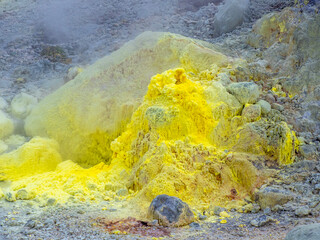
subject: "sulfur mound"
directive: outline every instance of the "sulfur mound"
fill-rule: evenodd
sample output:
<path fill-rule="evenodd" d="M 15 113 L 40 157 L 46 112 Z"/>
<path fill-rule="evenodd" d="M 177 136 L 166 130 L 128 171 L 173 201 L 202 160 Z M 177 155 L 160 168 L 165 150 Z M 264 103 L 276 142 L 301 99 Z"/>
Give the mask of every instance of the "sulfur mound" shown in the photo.
<path fill-rule="evenodd" d="M 294 156 L 295 138 L 292 132 L 286 129 L 286 123 L 274 123 L 265 119 L 250 123 L 246 123 L 238 111 L 231 111 L 236 106 L 220 101 L 219 96 L 226 90 L 220 86 L 220 93 L 217 87 L 211 94 L 207 94 L 213 83 L 192 80 L 182 68 L 168 71 L 153 77 L 143 102 L 133 115 L 132 119 L 125 132 L 111 143 L 111 147 L 114 153 L 109 177 L 110 181 L 124 181 L 127 186 L 134 191 L 139 191 L 140 198 L 150 201 L 158 195 L 165 194 L 176 196 L 189 203 L 195 204 L 199 200 L 204 202 L 211 201 L 222 202 L 228 199 L 234 190 L 237 194 L 236 198 L 241 199 L 246 196 L 250 196 L 257 183 L 258 172 L 249 160 L 251 158 L 230 153 L 226 155 L 227 149 L 254 154 L 280 157 L 279 164 L 292 163 Z M 267 124 L 278 126 L 284 125 L 284 135 L 280 135 L 276 141 L 267 138 L 276 137 L 277 133 L 267 135 Z M 129 178 L 120 180 L 117 176 L 124 168 L 131 174 Z M 260 130 L 250 136 L 246 133 L 246 129 L 257 129 L 260 125 Z M 238 103 L 235 98 L 233 103 Z M 234 99 L 230 94 L 230 100 Z M 252 140 L 252 144 L 247 143 Z"/>
<path fill-rule="evenodd" d="M 210 69 L 210 65 L 215 65 L 217 69 L 227 66 L 232 60 L 222 54 L 212 45 L 173 34 L 163 33 L 146 32 L 129 42 L 119 50 L 100 60 L 86 69 L 65 85 L 42 101 L 33 110 L 26 120 L 25 129 L 28 135 L 49 137 L 55 139 L 60 145 L 63 158 L 73 160 L 84 166 L 91 166 L 100 162 L 110 163 L 112 153 L 109 146 L 111 141 L 120 135 L 129 121 L 133 112 L 139 105 L 146 92 L 151 76 L 171 68 L 181 67 L 196 74 L 204 70 Z"/>
<path fill-rule="evenodd" d="M 239 66 L 245 68 L 247 63 L 238 59 L 232 59 L 218 52 L 214 46 L 177 35 L 162 33 L 145 33 L 110 56 L 104 58 L 80 73 L 72 80 L 39 103 L 27 118 L 25 128 L 27 133 L 35 137 L 15 151 L 0 155 L 0 180 L 12 180 L 11 190 L 20 198 L 33 198 L 53 202 L 100 200 L 112 198 L 133 198 L 134 206 L 142 205 L 146 208 L 157 195 L 165 194 L 177 197 L 193 206 L 214 204 L 224 206 L 234 200 L 241 200 L 252 197 L 255 188 L 262 184 L 261 172 L 255 168 L 255 163 L 267 159 L 281 165 L 293 163 L 298 145 L 295 135 L 281 117 L 278 111 L 269 109 L 261 115 L 261 104 L 253 104 L 258 101 L 260 91 L 256 84 L 246 82 L 224 87 L 229 81 L 236 82 L 241 80 L 234 69 Z M 227 77 L 228 81 L 222 81 L 221 75 Z"/>

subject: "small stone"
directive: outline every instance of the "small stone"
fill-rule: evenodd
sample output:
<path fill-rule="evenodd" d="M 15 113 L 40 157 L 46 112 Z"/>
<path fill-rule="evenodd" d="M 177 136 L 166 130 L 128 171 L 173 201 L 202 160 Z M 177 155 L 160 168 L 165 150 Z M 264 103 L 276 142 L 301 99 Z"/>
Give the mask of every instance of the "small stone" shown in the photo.
<path fill-rule="evenodd" d="M 264 212 L 265 215 L 270 215 L 271 214 L 271 210 L 270 207 L 266 207 L 263 212 Z"/>
<path fill-rule="evenodd" d="M 201 229 L 200 224 L 195 222 L 191 222 L 193 223 L 189 224 L 189 227 L 197 230 Z"/>
<path fill-rule="evenodd" d="M 116 195 L 120 197 L 124 197 L 124 196 L 128 195 L 129 192 L 128 191 L 125 187 L 124 189 L 121 189 L 117 191 Z"/>
<path fill-rule="evenodd" d="M 16 199 L 13 193 L 11 192 L 7 192 L 5 195 L 5 200 L 9 202 L 13 202 L 17 200 Z"/>
<path fill-rule="evenodd" d="M 304 144 L 299 147 L 299 148 L 301 155 L 307 159 L 310 159 L 314 157 L 315 155 L 316 157 L 317 150 L 315 145 Z"/>
<path fill-rule="evenodd" d="M 150 226 L 158 226 L 159 225 L 158 220 L 154 220 L 150 222 L 148 222 L 149 227 Z"/>
<path fill-rule="evenodd" d="M 271 105 L 272 109 L 274 109 L 280 111 L 280 112 L 284 110 L 284 107 L 281 105 L 277 103 L 272 103 Z"/>
<path fill-rule="evenodd" d="M 320 190 L 320 182 L 318 185 L 317 183 L 314 187 L 315 190 Z"/>
<path fill-rule="evenodd" d="M 45 220 L 44 223 L 45 226 L 50 226 L 54 225 L 54 220 L 49 218 Z"/>
<path fill-rule="evenodd" d="M 297 210 L 296 208 L 295 215 L 299 217 L 304 217 L 309 215 L 311 211 L 310 211 L 309 207 L 305 206 L 301 207 L 300 206 Z"/>
<path fill-rule="evenodd" d="M 286 235 L 285 240 L 319 240 L 320 232 L 320 223 L 313 223 L 315 224 L 297 226 L 297 227 L 294 228 Z"/>
<path fill-rule="evenodd" d="M 33 219 L 29 219 L 25 225 L 25 227 L 31 228 L 35 228 L 36 227 L 36 223 Z"/>
<path fill-rule="evenodd" d="M 219 216 L 223 218 L 228 218 L 231 216 L 225 211 L 221 211 L 223 212 L 220 212 Z"/>
<path fill-rule="evenodd" d="M 205 215 L 199 214 L 198 217 L 199 220 L 203 220 L 207 219 L 207 216 Z"/>
<path fill-rule="evenodd" d="M 47 200 L 47 204 L 45 205 L 50 206 L 51 206 L 55 205 L 57 201 L 56 200 L 55 198 L 50 198 Z"/>
<path fill-rule="evenodd" d="M 214 206 L 213 211 L 215 215 L 219 216 L 221 212 L 225 211 L 225 209 L 219 206 Z"/>
<path fill-rule="evenodd" d="M 21 189 L 17 191 L 16 195 L 16 199 L 19 200 L 28 200 L 32 198 L 33 198 L 33 194 L 32 194 L 25 189 Z"/>
<path fill-rule="evenodd" d="M 246 105 L 243 110 L 242 113 L 242 117 L 246 119 L 247 122 L 251 122 L 256 121 L 260 118 L 261 114 L 261 106 L 256 104 L 254 105 Z"/>
<path fill-rule="evenodd" d="M 263 100 L 259 100 L 257 103 L 257 105 L 260 105 L 261 109 L 261 113 L 262 115 L 266 115 L 271 111 L 271 107 L 270 103 L 266 102 L 268 101 Z"/>
<path fill-rule="evenodd" d="M 236 97 L 240 103 L 244 105 L 248 103 L 252 104 L 256 102 L 258 99 L 260 94 L 260 90 L 258 85 L 252 82 L 241 82 L 237 83 L 233 83 L 231 84 L 227 87 L 227 91 Z"/>
<path fill-rule="evenodd" d="M 251 203 L 248 204 L 243 207 L 243 211 L 244 213 L 248 213 L 252 212 L 253 208 L 253 204 Z"/>
<path fill-rule="evenodd" d="M 160 225 L 165 226 L 178 227 L 190 224 L 194 220 L 194 216 L 190 209 L 188 205 L 177 197 L 172 197 L 164 194 L 158 196 L 152 201 L 148 210 L 148 215 L 150 218 L 158 220 Z"/>
<path fill-rule="evenodd" d="M 80 209 L 78 209 L 77 212 L 79 214 L 84 214 L 86 212 L 84 210 Z"/>
<path fill-rule="evenodd" d="M 252 226 L 259 227 L 263 226 L 271 222 L 276 221 L 270 217 L 269 217 L 265 215 L 262 215 L 257 218 L 251 221 L 250 223 Z"/>
<path fill-rule="evenodd" d="M 284 211 L 283 210 L 285 209 L 283 207 L 279 205 L 275 205 L 274 208 L 273 206 L 271 210 L 274 212 Z"/>
<path fill-rule="evenodd" d="M 270 93 L 266 95 L 265 98 L 268 103 L 269 101 L 269 104 L 271 104 L 275 102 L 276 101 L 274 97 L 271 93 Z"/>

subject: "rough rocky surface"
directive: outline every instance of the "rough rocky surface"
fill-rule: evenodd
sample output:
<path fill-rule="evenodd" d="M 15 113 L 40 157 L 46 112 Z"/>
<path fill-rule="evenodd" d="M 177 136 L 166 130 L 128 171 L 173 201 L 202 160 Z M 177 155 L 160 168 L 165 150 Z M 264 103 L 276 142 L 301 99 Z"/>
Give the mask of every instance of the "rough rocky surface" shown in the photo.
<path fill-rule="evenodd" d="M 289 232 L 286 237 L 285 240 L 318 240 L 320 236 L 320 225 L 319 223 L 315 223 L 317 224 L 304 225 L 296 227 Z"/>
<path fill-rule="evenodd" d="M 158 196 L 152 201 L 150 206 L 148 210 L 148 216 L 154 220 L 158 220 L 159 224 L 163 226 L 181 227 L 189 224 L 194 221 L 194 216 L 187 204 L 176 197 L 172 197 L 164 194 Z"/>

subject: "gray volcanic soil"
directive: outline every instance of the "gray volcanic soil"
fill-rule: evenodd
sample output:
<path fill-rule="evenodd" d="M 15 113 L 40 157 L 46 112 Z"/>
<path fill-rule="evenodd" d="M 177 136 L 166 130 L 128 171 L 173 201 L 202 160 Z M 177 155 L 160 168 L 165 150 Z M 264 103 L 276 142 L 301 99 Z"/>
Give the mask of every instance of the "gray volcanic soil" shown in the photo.
<path fill-rule="evenodd" d="M 71 0 L 66 1 L 60 0 L 24 0 L 18 1 L 0 0 L 0 96 L 10 103 L 14 95 L 22 91 L 41 99 L 64 83 L 69 68 L 76 66 L 85 66 L 121 47 L 124 43 L 147 30 L 172 32 L 218 44 L 232 55 L 252 59 L 258 51 L 248 46 L 245 40 L 254 22 L 264 14 L 273 11 L 279 11 L 286 6 L 291 5 L 291 1 L 265 0 L 251 1 L 244 24 L 233 32 L 214 38 L 213 20 L 220 0 L 152 0 L 126 0 L 122 1 L 112 0 L 107 1 Z M 319 215 L 320 197 L 320 163 L 315 156 L 312 161 L 300 161 L 293 166 L 282 169 L 274 168 L 279 172 L 268 185 L 283 191 L 295 191 L 294 199 L 281 207 L 262 210 L 257 209 L 245 214 L 231 212 L 227 224 L 214 223 L 204 220 L 199 222 L 200 225 L 193 225 L 177 229 L 167 229 L 171 234 L 170 239 L 283 239 L 286 233 L 297 224 L 306 224 L 320 221 Z M 1 199 L 0 204 L 0 239 L 145 239 L 151 239 L 151 236 L 141 237 L 137 235 L 116 235 L 107 233 L 104 226 L 98 218 L 106 218 L 116 216 L 121 209 L 121 203 L 117 203 L 118 208 L 106 211 L 100 209 L 109 202 L 96 204 L 40 206 L 35 203 L 22 201 L 12 203 Z M 51 61 L 41 53 L 47 46 L 57 46 L 63 48 L 69 61 Z M 295 109 L 292 114 L 301 111 L 301 99 L 295 98 L 290 103 Z M 320 138 L 307 131 L 303 136 L 309 141 L 319 142 Z M 302 155 L 299 160 L 304 160 Z M 153 230 L 158 230 L 156 225 Z"/>

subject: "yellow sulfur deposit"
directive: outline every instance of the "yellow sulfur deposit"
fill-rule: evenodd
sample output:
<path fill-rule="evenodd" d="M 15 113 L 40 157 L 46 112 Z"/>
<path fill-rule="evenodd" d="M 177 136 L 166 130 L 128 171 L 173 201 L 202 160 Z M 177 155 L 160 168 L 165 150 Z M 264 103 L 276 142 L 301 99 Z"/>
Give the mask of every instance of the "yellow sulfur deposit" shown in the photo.
<path fill-rule="evenodd" d="M 36 174 L 55 170 L 56 166 L 62 161 L 60 155 L 58 151 L 59 147 L 56 141 L 48 139 L 36 137 L 18 149 L 12 152 L 6 154 L 0 155 L 0 180 L 16 180 L 27 176 L 31 176 Z"/>
<path fill-rule="evenodd" d="M 33 136 L 43 136 L 53 138 L 59 143 L 62 157 L 66 159 L 70 159 L 86 167 L 102 162 L 109 163 L 112 153 L 109 147 L 111 142 L 123 132 L 134 111 L 140 104 L 147 90 L 148 85 L 152 76 L 171 68 L 182 67 L 194 74 L 209 69 L 213 63 L 217 70 L 214 74 L 229 63 L 239 61 L 229 58 L 218 51 L 214 45 L 173 34 L 163 33 L 146 32 L 129 42 L 117 51 L 103 58 L 77 75 L 75 78 L 47 97 L 33 110 L 26 120 L 25 128 L 28 135 Z"/>
<path fill-rule="evenodd" d="M 176 35 L 159 33 L 152 35 L 148 33 L 141 36 L 112 55 L 101 60 L 81 73 L 74 79 L 45 99 L 35 108 L 26 120 L 26 131 L 31 135 L 38 136 L 14 151 L 0 156 L 0 179 L 12 181 L 10 189 L 16 192 L 23 189 L 39 200 L 53 198 L 61 202 L 71 199 L 75 201 L 96 201 L 113 198 L 128 198 L 133 203 L 146 207 L 159 193 L 178 197 L 192 205 L 204 207 L 210 205 L 231 206 L 244 205 L 243 199 L 251 197 L 255 189 L 263 183 L 260 171 L 255 168 L 253 163 L 265 159 L 272 160 L 281 164 L 290 164 L 294 160 L 297 141 L 294 134 L 275 112 L 271 111 L 266 117 L 258 117 L 248 121 L 242 114 L 243 106 L 233 95 L 228 92 L 218 76 L 222 72 L 231 79 L 237 78 L 231 72 L 233 67 L 244 62 L 229 58 L 203 43 Z"/>

